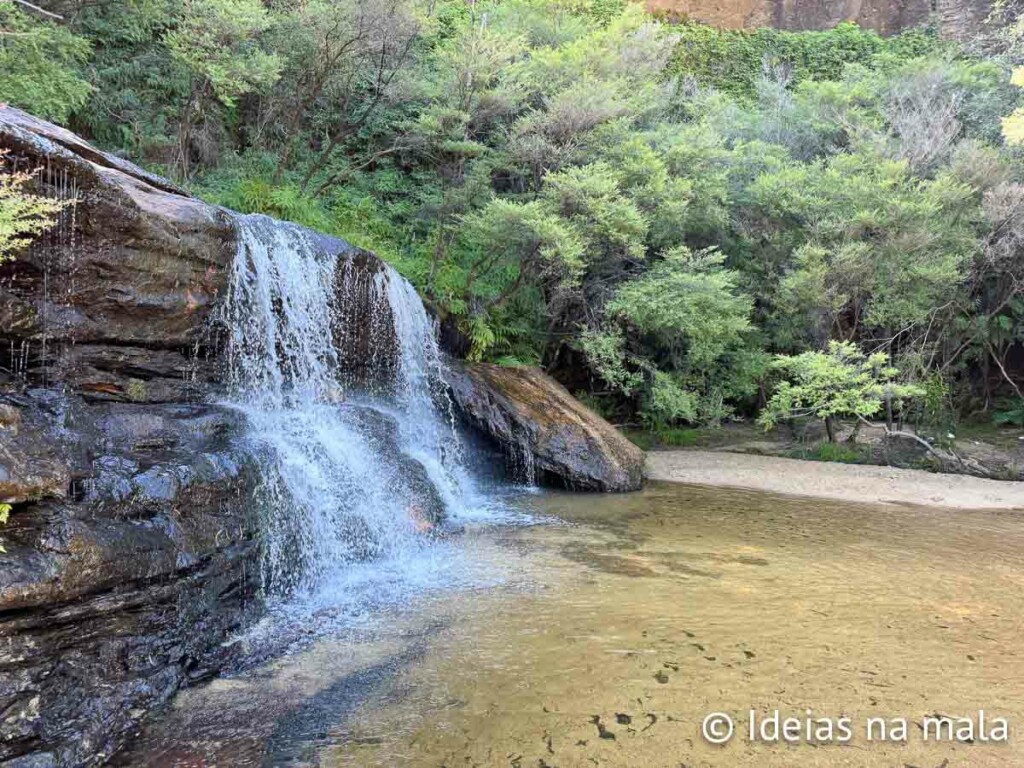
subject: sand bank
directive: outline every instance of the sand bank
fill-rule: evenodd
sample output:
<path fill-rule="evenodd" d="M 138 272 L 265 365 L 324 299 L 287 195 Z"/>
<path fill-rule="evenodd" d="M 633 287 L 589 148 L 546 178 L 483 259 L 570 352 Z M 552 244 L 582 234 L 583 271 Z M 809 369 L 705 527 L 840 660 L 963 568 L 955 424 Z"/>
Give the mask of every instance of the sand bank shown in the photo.
<path fill-rule="evenodd" d="M 886 467 L 810 461 L 714 451 L 680 450 L 650 452 L 647 459 L 648 478 L 655 480 L 759 490 L 775 493 L 871 503 L 903 503 L 965 509 L 1024 509 L 1024 482 L 997 481 L 966 476 Z"/>

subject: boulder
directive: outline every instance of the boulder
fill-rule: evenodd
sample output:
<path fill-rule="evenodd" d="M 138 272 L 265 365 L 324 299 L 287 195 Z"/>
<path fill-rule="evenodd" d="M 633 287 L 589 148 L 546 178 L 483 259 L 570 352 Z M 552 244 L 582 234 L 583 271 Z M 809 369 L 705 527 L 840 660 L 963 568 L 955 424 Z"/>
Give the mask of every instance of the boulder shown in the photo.
<path fill-rule="evenodd" d="M 503 449 L 526 480 L 559 485 L 575 490 L 606 491 L 630 491 L 639 489 L 643 482 L 644 454 L 609 423 L 576 400 L 567 390 L 537 367 L 508 367 L 479 363 L 453 365 L 450 377 L 450 388 L 454 402 L 468 424 L 492 437 Z"/>

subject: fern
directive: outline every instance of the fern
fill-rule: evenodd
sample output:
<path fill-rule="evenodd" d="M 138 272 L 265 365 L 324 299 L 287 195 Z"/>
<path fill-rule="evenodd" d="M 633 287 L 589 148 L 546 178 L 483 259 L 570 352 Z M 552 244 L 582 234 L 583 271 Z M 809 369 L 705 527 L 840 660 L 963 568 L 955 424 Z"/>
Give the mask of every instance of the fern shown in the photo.
<path fill-rule="evenodd" d="M 998 400 L 997 409 L 993 412 L 992 421 L 997 425 L 1009 425 L 1019 427 L 1024 427 L 1024 399 L 1014 398 L 1010 398 Z"/>

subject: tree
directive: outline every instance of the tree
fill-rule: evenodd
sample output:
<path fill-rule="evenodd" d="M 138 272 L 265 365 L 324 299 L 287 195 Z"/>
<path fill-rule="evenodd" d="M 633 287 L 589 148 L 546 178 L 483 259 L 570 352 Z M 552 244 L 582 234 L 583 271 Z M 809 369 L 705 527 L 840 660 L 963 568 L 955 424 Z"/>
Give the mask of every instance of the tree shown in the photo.
<path fill-rule="evenodd" d="M 33 16 L 19 9 L 9 0 L 0 0 L 0 101 L 6 101 L 45 119 L 64 122 L 73 111 L 84 105 L 91 91 L 90 85 L 81 75 L 90 52 L 90 45 L 88 41 L 56 23 L 52 19 Z"/>
<path fill-rule="evenodd" d="M 182 106 L 179 122 L 177 155 L 174 164 L 181 176 L 188 177 L 191 173 L 194 131 L 207 117 L 206 112 L 214 102 L 231 108 L 242 95 L 270 86 L 279 76 L 281 64 L 278 55 L 263 50 L 256 38 L 271 25 L 271 16 L 258 0 L 186 0 L 185 13 L 174 28 L 164 36 L 163 41 L 173 59 L 185 66 L 191 75 L 191 87 L 187 101 Z"/>
<path fill-rule="evenodd" d="M 301 187 L 305 191 L 320 172 L 329 171 L 315 187 L 314 194 L 320 196 L 347 173 L 347 163 L 339 169 L 331 168 L 338 150 L 351 140 L 391 101 L 398 98 L 398 79 L 408 64 L 421 29 L 419 19 L 410 0 L 313 0 L 300 6 L 280 20 L 273 37 L 284 63 L 283 77 L 263 108 L 263 121 L 282 148 L 273 179 L 278 183 L 289 166 L 301 140 L 320 147 L 302 178 Z"/>
<path fill-rule="evenodd" d="M 736 290 L 736 274 L 723 267 L 724 255 L 712 250 L 694 253 L 682 247 L 667 252 L 643 275 L 620 286 L 606 306 L 606 324 L 601 331 L 584 333 L 579 344 L 602 380 L 625 395 L 640 394 L 642 416 L 653 425 L 666 426 L 678 421 L 715 423 L 728 414 L 727 402 L 747 395 L 755 388 L 760 366 L 757 353 L 746 344 L 752 306 L 749 298 Z"/>
<path fill-rule="evenodd" d="M 1024 144 L 1024 108 L 1019 107 L 1001 120 L 1001 128 L 1004 139 L 1007 144 L 1016 145 Z M 1011 81 L 1016 87 L 1024 87 L 1024 67 L 1018 67 L 1013 70 Z"/>
<path fill-rule="evenodd" d="M 760 175 L 749 187 L 753 205 L 748 214 L 761 219 L 754 224 L 768 237 L 801 246 L 787 253 L 796 257 L 769 288 L 782 287 L 783 293 L 773 299 L 784 312 L 807 312 L 808 304 L 791 301 L 798 295 L 786 292 L 791 286 L 809 287 L 812 277 L 821 284 L 811 306 L 829 309 L 829 333 L 833 338 L 852 339 L 873 329 L 899 329 L 909 325 L 927 324 L 933 309 L 952 300 L 964 278 L 969 259 L 978 246 L 976 230 L 977 202 L 968 186 L 948 175 L 925 181 L 915 178 L 904 161 L 887 160 L 867 151 L 844 153 L 825 163 L 787 164 L 778 170 Z"/>
<path fill-rule="evenodd" d="M 0 150 L 0 263 L 12 258 L 17 252 L 27 246 L 36 237 L 54 224 L 56 215 L 69 203 L 32 194 L 24 190 L 25 184 L 31 179 L 33 174 L 24 172 L 12 172 L 4 169 L 3 164 L 6 153 Z"/>
<path fill-rule="evenodd" d="M 885 38 L 847 23 L 821 32 L 724 31 L 690 23 L 666 25 L 626 0 L 307 0 L 292 4 L 259 0 L 54 0 L 45 6 L 61 20 L 0 0 L 0 95 L 34 111 L 55 115 L 97 144 L 185 177 L 195 192 L 231 207 L 297 221 L 377 251 L 413 281 L 445 327 L 461 331 L 460 347 L 476 358 L 537 360 L 558 378 L 614 400 L 617 413 L 649 423 L 714 422 L 732 413 L 751 415 L 763 401 L 763 372 L 771 356 L 826 349 L 830 339 L 885 353 L 909 378 L 946 382 L 952 411 L 979 412 L 1024 389 L 1019 361 L 1024 339 L 1024 178 L 1010 118 L 1022 95 L 1009 76 L 1022 39 L 1016 0 L 1005 7 L 1007 57 L 994 58 L 920 30 Z"/>
<path fill-rule="evenodd" d="M 836 442 L 835 419 L 848 415 L 863 420 L 880 413 L 884 406 L 898 412 L 909 400 L 924 395 L 924 390 L 916 385 L 898 382 L 898 369 L 889 366 L 885 353 L 866 355 L 855 345 L 849 342 L 831 341 L 826 352 L 808 352 L 793 356 L 781 355 L 776 357 L 771 367 L 784 377 L 776 387 L 759 418 L 759 423 L 767 429 L 774 427 L 780 420 L 811 416 L 824 420 L 829 442 Z"/>

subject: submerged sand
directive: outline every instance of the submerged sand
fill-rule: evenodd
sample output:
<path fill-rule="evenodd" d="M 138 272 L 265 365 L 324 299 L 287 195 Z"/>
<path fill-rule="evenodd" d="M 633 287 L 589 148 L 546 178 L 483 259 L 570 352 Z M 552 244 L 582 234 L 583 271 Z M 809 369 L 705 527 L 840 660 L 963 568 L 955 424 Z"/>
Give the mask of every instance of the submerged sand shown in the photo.
<path fill-rule="evenodd" d="M 869 505 L 670 483 L 652 483 L 640 493 L 609 495 L 550 493 L 523 500 L 545 517 L 526 527 L 467 529 L 434 565 L 488 578 L 425 592 L 382 613 L 371 612 L 345 632 L 235 678 L 187 690 L 119 764 L 160 768 L 312 766 L 327 768 L 680 768 L 999 768 L 1024 765 L 1024 659 L 1019 646 L 1024 608 L 1024 517 L 1014 512 Z M 853 736 L 847 743 L 748 737 L 751 709 L 759 721 L 778 711 L 784 717 L 849 718 Z M 979 719 L 979 710 L 1010 723 L 1009 740 L 925 739 L 921 726 L 928 716 Z M 702 736 L 700 723 L 711 712 L 727 713 L 737 724 L 733 739 L 717 747 Z M 864 725 L 872 718 L 909 723 L 903 738 L 870 739 Z"/>
<path fill-rule="evenodd" d="M 963 509 L 1024 509 L 1024 482 L 990 480 L 963 475 L 945 474 L 910 469 L 811 461 L 715 451 L 679 450 L 652 452 L 647 457 L 647 477 L 654 480 L 765 491 L 780 494 L 822 498 L 853 502 L 910 504 Z"/>

